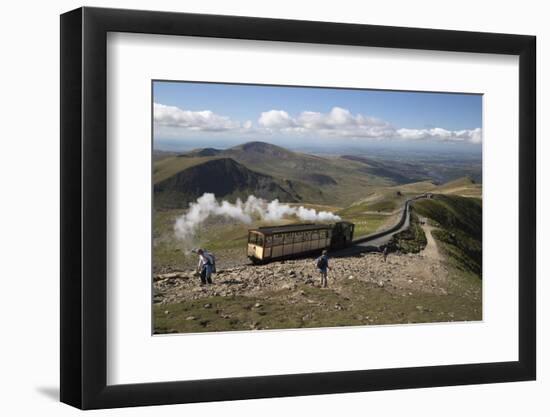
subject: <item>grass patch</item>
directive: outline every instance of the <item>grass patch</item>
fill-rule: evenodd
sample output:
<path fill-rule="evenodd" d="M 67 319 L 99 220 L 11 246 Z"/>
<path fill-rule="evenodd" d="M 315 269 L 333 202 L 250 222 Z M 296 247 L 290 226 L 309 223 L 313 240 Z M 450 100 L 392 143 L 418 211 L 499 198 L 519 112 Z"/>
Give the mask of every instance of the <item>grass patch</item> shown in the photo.
<path fill-rule="evenodd" d="M 481 278 L 482 268 L 482 242 L 458 230 L 453 231 L 445 230 L 436 230 L 432 231 L 434 238 L 443 243 L 443 247 L 446 253 L 458 268 L 475 273 Z"/>
<path fill-rule="evenodd" d="M 344 282 L 340 293 L 330 289 L 322 289 L 306 285 L 299 286 L 296 291 L 281 290 L 263 294 L 262 297 L 247 297 L 243 296 L 225 297 L 219 296 L 186 301 L 180 303 L 154 306 L 155 333 L 187 333 L 221 331 L 285 329 L 416 323 L 481 320 L 481 299 L 467 296 L 459 292 L 442 295 L 419 293 L 405 296 L 393 293 L 367 282 L 353 280 Z"/>
<path fill-rule="evenodd" d="M 371 211 L 386 212 L 392 212 L 398 208 L 398 202 L 399 201 L 387 199 L 389 200 L 383 200 L 371 203 L 368 206 Z"/>
<path fill-rule="evenodd" d="M 375 232 L 385 225 L 388 220 L 390 220 L 389 216 L 380 214 L 368 213 L 370 214 L 362 214 L 341 216 L 343 220 L 351 222 L 355 224 L 354 234 L 354 238 L 368 235 Z"/>

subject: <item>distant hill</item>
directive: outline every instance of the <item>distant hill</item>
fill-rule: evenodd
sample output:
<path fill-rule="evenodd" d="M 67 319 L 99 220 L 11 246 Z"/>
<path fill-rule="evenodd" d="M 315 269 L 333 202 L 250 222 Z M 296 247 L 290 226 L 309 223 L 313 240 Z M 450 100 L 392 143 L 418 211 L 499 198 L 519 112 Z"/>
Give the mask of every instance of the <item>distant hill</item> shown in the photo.
<path fill-rule="evenodd" d="M 253 171 L 230 158 L 216 158 L 192 165 L 172 176 L 159 182 L 154 185 L 154 202 L 156 208 L 183 208 L 205 193 L 214 193 L 216 197 L 229 199 L 233 200 L 237 198 L 245 199 L 252 194 L 258 197 L 271 200 L 277 198 L 282 201 L 291 202 L 297 202 L 301 200 L 300 196 L 288 182 L 281 182 L 270 176 Z"/>
<path fill-rule="evenodd" d="M 371 188 L 384 185 L 392 185 L 391 181 L 364 172 L 362 164 L 336 157 L 322 157 L 291 151 L 281 147 L 263 142 L 249 142 L 224 150 L 209 148 L 198 149 L 176 156 L 165 158 L 154 164 L 153 173 L 153 179 L 155 186 L 191 168 L 219 159 L 230 159 L 256 173 L 269 177 L 288 193 L 282 195 L 281 200 L 287 202 L 301 201 L 309 203 L 345 206 L 356 200 L 358 193 L 362 193 Z M 243 185 L 242 189 L 250 188 Z"/>
<path fill-rule="evenodd" d="M 477 183 L 471 178 L 467 177 L 463 177 L 441 185 L 437 185 L 430 181 L 421 181 L 387 187 L 380 187 L 356 201 L 349 207 L 341 212 L 345 214 L 346 211 L 359 212 L 375 212 L 390 213 L 401 208 L 407 199 L 426 193 L 453 195 L 464 197 L 468 197 L 481 198 L 482 189 L 482 185 Z"/>
<path fill-rule="evenodd" d="M 440 193 L 447 194 L 460 195 L 466 197 L 477 197 L 481 198 L 482 192 L 482 185 L 477 183 L 475 180 L 470 177 L 463 177 L 458 179 L 454 180 L 437 187 L 437 192 Z"/>
<path fill-rule="evenodd" d="M 255 141 L 257 142 L 249 142 L 239 145 L 233 147 L 223 151 L 224 155 L 229 156 L 235 156 L 246 159 L 252 159 L 256 156 L 261 155 L 262 159 L 264 156 L 286 159 L 292 159 L 296 157 L 296 153 L 279 146 L 278 146 L 264 142 Z"/>
<path fill-rule="evenodd" d="M 416 156 L 408 160 L 404 160 L 402 156 L 394 159 L 383 159 L 360 155 L 344 155 L 342 158 L 362 163 L 364 168 L 365 172 L 378 176 L 387 178 L 398 184 L 404 184 L 408 183 L 428 180 L 438 184 L 443 184 L 458 178 L 467 176 L 473 179 L 477 182 L 481 182 L 481 160 L 469 160 L 458 157 L 454 158 L 450 156 L 429 157 L 427 156 L 423 159 Z"/>
<path fill-rule="evenodd" d="M 219 190 L 224 194 L 215 193 L 217 197 L 234 198 L 260 189 L 265 197 L 276 196 L 283 202 L 298 202 L 345 207 L 358 202 L 365 203 L 368 210 L 389 211 L 398 207 L 406 196 L 429 191 L 477 197 L 481 196 L 481 185 L 466 181 L 458 180 L 439 186 L 431 177 L 446 178 L 454 172 L 469 172 L 466 168 L 448 168 L 446 164 L 441 164 L 437 175 L 431 174 L 434 167 L 401 161 L 389 161 L 361 156 L 319 156 L 296 152 L 268 143 L 255 141 L 246 143 L 223 150 L 212 148 L 201 148 L 179 154 L 166 154 L 154 161 L 153 180 L 156 190 L 162 190 L 163 206 L 175 206 L 168 201 L 170 195 L 177 200 L 179 205 L 186 201 L 192 201 L 199 195 L 197 190 L 213 189 L 213 186 L 194 186 L 190 181 L 184 181 L 184 177 L 197 172 L 215 182 L 226 185 Z M 253 182 L 252 177 L 257 178 L 257 183 Z M 219 177 L 227 175 L 228 179 Z M 268 181 L 274 185 L 267 186 Z M 193 176 L 193 182 L 198 178 Z M 228 160 L 236 162 L 231 164 Z"/>
<path fill-rule="evenodd" d="M 328 159 L 306 154 L 291 151 L 281 147 L 263 142 L 251 142 L 233 147 L 223 151 L 223 155 L 234 159 L 249 166 L 270 174 L 284 177 L 301 178 L 304 173 L 323 173 L 332 162 Z M 325 171 L 325 175 L 329 175 Z"/>
<path fill-rule="evenodd" d="M 204 157 L 215 156 L 223 152 L 223 151 L 218 149 L 212 148 L 200 148 L 181 154 L 179 154 L 178 157 L 187 157 L 185 158 L 194 157 Z"/>
<path fill-rule="evenodd" d="M 177 154 L 176 153 L 168 151 L 156 150 L 154 150 L 152 154 L 153 161 L 156 162 L 157 162 L 163 159 L 173 157 Z"/>
<path fill-rule="evenodd" d="M 388 178 L 398 184 L 403 184 L 420 181 L 429 178 L 424 171 L 420 169 L 414 164 L 392 161 L 392 163 L 388 163 L 387 161 L 381 161 L 373 158 L 369 158 L 361 156 L 347 155 L 343 155 L 342 158 L 347 160 L 354 161 L 361 163 L 365 172 L 378 176 Z"/>
<path fill-rule="evenodd" d="M 339 157 L 324 157 L 291 151 L 284 148 L 263 142 L 251 142 L 224 150 L 223 155 L 228 156 L 256 171 L 279 178 L 290 180 L 298 187 L 302 187 L 302 192 L 306 200 L 313 203 L 344 205 L 348 205 L 357 199 L 357 193 L 380 186 L 392 184 L 391 180 L 385 179 L 365 171 L 363 165 L 357 162 L 343 159 Z M 321 198 L 317 198 L 310 192 L 311 188 L 322 191 Z"/>
<path fill-rule="evenodd" d="M 153 166 L 153 183 L 156 184 L 169 178 L 190 167 L 215 159 L 215 157 L 190 157 L 192 156 L 185 157 L 174 155 L 176 156 L 167 157 L 155 162 Z"/>

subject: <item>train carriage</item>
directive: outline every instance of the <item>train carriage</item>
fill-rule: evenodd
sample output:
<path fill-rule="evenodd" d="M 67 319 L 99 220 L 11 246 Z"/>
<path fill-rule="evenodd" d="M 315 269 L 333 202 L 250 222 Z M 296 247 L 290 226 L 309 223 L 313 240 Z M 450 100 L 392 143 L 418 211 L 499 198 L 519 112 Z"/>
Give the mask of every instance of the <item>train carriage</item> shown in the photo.
<path fill-rule="evenodd" d="M 318 252 L 324 249 L 331 248 L 335 249 L 347 246 L 352 243 L 354 224 L 347 222 L 339 222 L 334 224 L 316 224 L 310 223 L 268 227 L 262 227 L 250 230 L 248 234 L 248 248 L 247 255 L 254 262 L 260 263 L 301 256 L 312 253 Z"/>

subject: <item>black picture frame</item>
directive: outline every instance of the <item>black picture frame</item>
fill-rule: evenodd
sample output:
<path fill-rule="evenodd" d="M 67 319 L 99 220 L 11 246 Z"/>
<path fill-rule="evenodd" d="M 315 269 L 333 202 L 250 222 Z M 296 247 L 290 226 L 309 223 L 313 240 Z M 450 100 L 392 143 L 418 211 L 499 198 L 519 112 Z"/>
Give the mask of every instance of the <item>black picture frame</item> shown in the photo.
<path fill-rule="evenodd" d="M 306 395 L 532 380 L 536 378 L 536 78 L 536 38 L 532 36 L 273 19 L 96 8 L 85 7 L 63 14 L 61 18 L 61 368 L 61 401 L 82 409 L 89 409 Z M 505 362 L 265 376 L 107 386 L 107 287 L 106 283 L 107 205 L 107 182 L 106 41 L 108 32 L 121 32 L 344 45 L 518 55 L 519 62 L 519 361 Z"/>

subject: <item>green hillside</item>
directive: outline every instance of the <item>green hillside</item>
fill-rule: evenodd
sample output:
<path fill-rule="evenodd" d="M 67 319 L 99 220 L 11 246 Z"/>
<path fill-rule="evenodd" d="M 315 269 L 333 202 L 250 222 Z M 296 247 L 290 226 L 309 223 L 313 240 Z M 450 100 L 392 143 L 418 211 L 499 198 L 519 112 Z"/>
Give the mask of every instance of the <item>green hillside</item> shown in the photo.
<path fill-rule="evenodd" d="M 193 164 L 170 177 L 154 184 L 155 202 L 155 208 L 185 208 L 190 203 L 205 193 L 213 193 L 216 197 L 234 200 L 239 197 L 244 200 L 251 195 L 271 200 L 278 199 L 282 201 L 297 202 L 303 199 L 294 188 L 292 183 L 278 180 L 270 176 L 253 171 L 233 160 L 228 158 L 218 158 L 207 160 L 201 163 Z"/>
<path fill-rule="evenodd" d="M 481 199 L 437 194 L 431 199 L 421 200 L 414 202 L 414 207 L 418 215 L 429 218 L 439 229 L 433 231 L 434 237 L 441 242 L 446 253 L 454 262 L 458 268 L 469 271 L 481 276 L 482 266 L 482 203 Z"/>
<path fill-rule="evenodd" d="M 265 174 L 291 181 L 296 184 L 305 184 L 321 190 L 323 196 L 305 196 L 304 200 L 312 203 L 327 204 L 346 206 L 357 200 L 357 196 L 377 187 L 392 185 L 391 180 L 374 175 L 365 171 L 363 164 L 337 157 L 322 157 L 290 151 L 277 146 L 262 142 L 251 142 L 225 150 L 222 154 L 230 157 L 252 169 Z"/>
<path fill-rule="evenodd" d="M 450 195 L 457 195 L 467 197 L 474 197 L 481 198 L 482 185 L 477 183 L 468 177 L 463 177 L 441 185 L 437 185 L 430 181 L 423 181 L 378 188 L 369 192 L 362 198 L 353 203 L 346 211 L 359 212 L 371 212 L 390 213 L 403 207 L 404 202 L 408 199 L 427 193 L 443 194 Z"/>
<path fill-rule="evenodd" d="M 189 193 L 189 186 L 182 188 L 182 176 L 198 171 L 208 176 L 214 160 L 233 160 L 243 167 L 260 175 L 267 176 L 285 192 L 271 190 L 263 195 L 267 197 L 273 195 L 285 202 L 302 202 L 343 206 L 347 206 L 356 200 L 358 195 L 362 195 L 376 187 L 393 185 L 390 180 L 365 172 L 363 164 L 335 157 L 327 158 L 295 152 L 273 145 L 262 142 L 250 142 L 224 150 L 208 148 L 194 150 L 183 154 L 168 156 L 154 163 L 153 172 L 153 181 L 156 189 L 162 188 L 165 195 L 172 194 L 180 201 L 189 200 L 189 196 L 196 196 L 196 192 Z M 240 196 L 248 189 L 252 194 L 255 189 L 247 184 L 235 185 L 235 192 L 227 192 L 215 196 L 228 198 Z M 183 194 L 190 193 L 185 199 Z M 217 181 L 214 176 L 211 181 Z"/>
<path fill-rule="evenodd" d="M 153 170 L 153 183 L 156 184 L 169 178 L 188 168 L 210 161 L 218 158 L 210 157 L 195 157 L 176 155 L 178 156 L 171 156 L 154 163 Z"/>
<path fill-rule="evenodd" d="M 445 172 L 445 166 L 434 165 L 435 167 L 404 161 L 389 161 L 353 155 L 323 157 L 293 151 L 263 142 L 248 142 L 228 149 L 202 148 L 179 154 L 167 153 L 155 159 L 153 169 L 153 184 L 158 184 L 191 168 L 220 159 L 231 159 L 250 170 L 270 177 L 293 198 L 281 201 L 290 202 L 299 201 L 304 203 L 321 204 L 345 207 L 359 203 L 368 203 L 368 210 L 382 212 L 396 210 L 404 201 L 404 196 L 412 196 L 427 192 L 475 197 L 481 197 L 481 184 L 477 184 L 469 177 L 463 177 L 441 185 L 434 183 L 431 174 L 437 177 L 448 177 L 452 172 Z M 455 171 L 469 172 L 466 166 L 460 169 L 454 167 Z M 437 174 L 441 169 L 445 174 Z M 174 190 L 178 192 L 187 192 L 182 190 Z"/>

